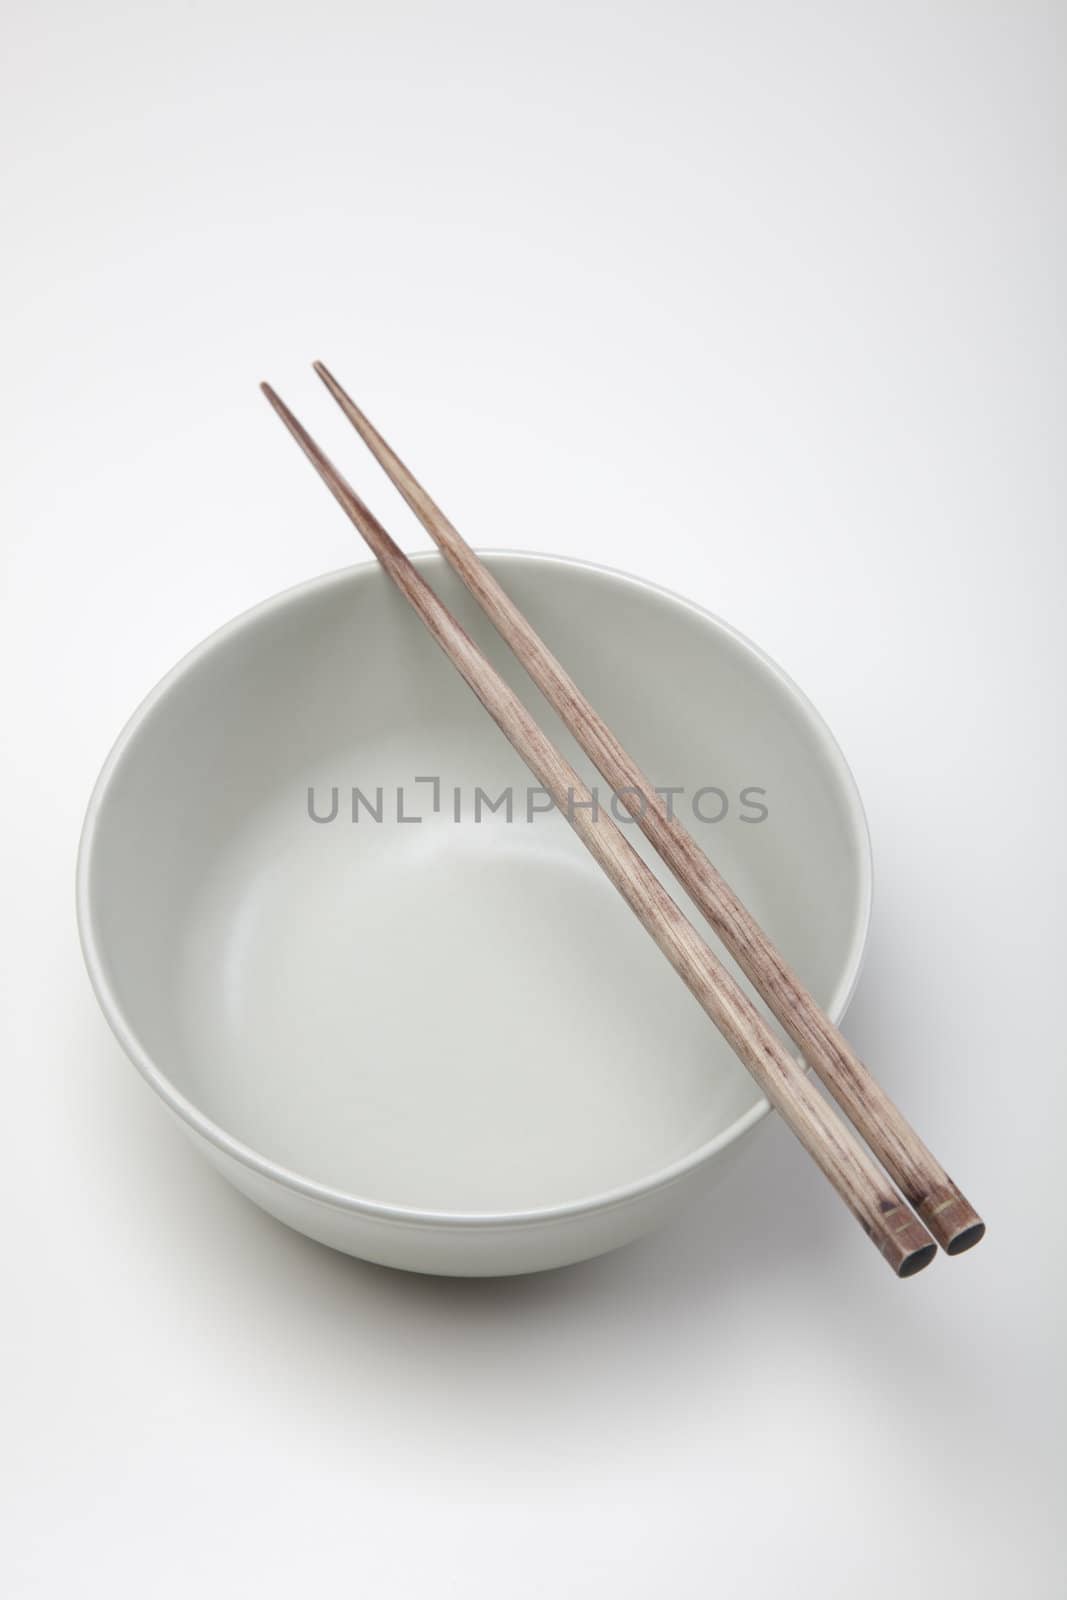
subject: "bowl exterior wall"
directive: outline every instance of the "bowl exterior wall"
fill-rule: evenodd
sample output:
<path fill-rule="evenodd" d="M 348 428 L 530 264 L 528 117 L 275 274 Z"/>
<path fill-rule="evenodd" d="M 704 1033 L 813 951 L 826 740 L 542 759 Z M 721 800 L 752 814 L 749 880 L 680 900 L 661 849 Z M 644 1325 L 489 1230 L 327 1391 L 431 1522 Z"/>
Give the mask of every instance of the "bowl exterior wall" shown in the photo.
<path fill-rule="evenodd" d="M 245 1196 L 282 1223 L 331 1248 L 378 1265 L 425 1274 L 458 1277 L 486 1277 L 528 1274 L 573 1264 L 619 1248 L 652 1231 L 695 1200 L 699 1200 L 731 1170 L 765 1121 L 759 1122 L 700 1166 L 678 1178 L 640 1195 L 584 1212 L 515 1225 L 490 1221 L 451 1225 L 396 1219 L 332 1205 L 262 1175 L 186 1128 L 194 1143 L 220 1173 Z"/>

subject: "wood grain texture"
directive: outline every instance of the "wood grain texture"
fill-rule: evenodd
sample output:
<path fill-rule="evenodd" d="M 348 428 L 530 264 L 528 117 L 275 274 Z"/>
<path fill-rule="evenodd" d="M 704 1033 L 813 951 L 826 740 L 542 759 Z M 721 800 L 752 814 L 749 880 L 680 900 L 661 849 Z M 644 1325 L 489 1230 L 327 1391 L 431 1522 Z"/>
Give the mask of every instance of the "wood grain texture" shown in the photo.
<path fill-rule="evenodd" d="M 977 1243 L 986 1231 L 983 1221 L 819 1006 L 683 824 L 671 814 L 654 786 L 624 749 L 510 598 L 421 485 L 324 365 L 317 361 L 314 368 L 358 433 L 553 708 L 677 878 L 763 1000 L 946 1251 L 955 1255 Z"/>
<path fill-rule="evenodd" d="M 591 795 L 521 702 L 418 573 L 416 569 L 271 388 L 263 384 L 264 393 L 382 565 L 458 671 L 526 763 L 759 1085 L 898 1275 L 908 1277 L 927 1265 L 937 1250 L 926 1229 L 825 1100 L 616 825 L 592 804 Z"/>

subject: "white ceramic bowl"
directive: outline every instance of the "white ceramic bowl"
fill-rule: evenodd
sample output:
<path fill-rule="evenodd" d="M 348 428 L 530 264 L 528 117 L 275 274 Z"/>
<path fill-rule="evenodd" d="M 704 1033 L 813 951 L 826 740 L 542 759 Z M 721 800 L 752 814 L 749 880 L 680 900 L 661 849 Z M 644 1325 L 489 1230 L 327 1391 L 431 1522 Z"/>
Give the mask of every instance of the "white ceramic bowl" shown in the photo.
<path fill-rule="evenodd" d="M 374 564 L 335 573 L 280 595 L 234 621 L 192 652 L 148 697 L 117 740 L 89 804 L 78 868 L 78 917 L 87 967 L 106 1018 L 133 1062 L 224 1176 L 273 1215 L 318 1240 L 368 1260 L 425 1272 L 479 1276 L 532 1271 L 589 1257 L 629 1241 L 690 1200 L 724 1170 L 768 1108 L 752 1082 L 558 813 L 545 814 L 530 775 Z M 697 607 L 635 578 L 554 557 L 495 554 L 489 564 L 654 782 L 680 790 L 674 804 L 834 1019 L 841 1017 L 858 974 L 869 918 L 871 870 L 867 830 L 853 779 L 825 725 L 791 682 L 747 640 Z M 588 765 L 439 557 L 422 557 L 419 566 L 591 782 Z M 478 802 L 477 787 L 493 801 L 510 788 L 513 819 Z"/>

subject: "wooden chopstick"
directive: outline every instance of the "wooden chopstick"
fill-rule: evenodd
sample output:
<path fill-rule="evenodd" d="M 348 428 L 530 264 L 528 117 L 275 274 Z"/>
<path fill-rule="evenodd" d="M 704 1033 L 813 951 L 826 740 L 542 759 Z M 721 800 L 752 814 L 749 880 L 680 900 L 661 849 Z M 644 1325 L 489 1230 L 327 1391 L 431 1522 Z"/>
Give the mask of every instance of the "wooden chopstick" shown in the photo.
<path fill-rule="evenodd" d="M 775 1016 L 945 1250 L 955 1255 L 978 1243 L 986 1230 L 982 1220 L 802 983 L 679 819 L 670 813 L 663 800 L 484 564 L 325 366 L 319 361 L 313 366 L 348 419 L 578 743 L 622 801 Z"/>
<path fill-rule="evenodd" d="M 263 392 L 400 591 L 561 811 L 717 1027 L 899 1276 L 910 1276 L 927 1265 L 937 1250 L 927 1231 L 828 1104 L 612 820 L 592 804 L 588 790 L 522 704 L 374 516 L 268 384 L 262 384 Z"/>

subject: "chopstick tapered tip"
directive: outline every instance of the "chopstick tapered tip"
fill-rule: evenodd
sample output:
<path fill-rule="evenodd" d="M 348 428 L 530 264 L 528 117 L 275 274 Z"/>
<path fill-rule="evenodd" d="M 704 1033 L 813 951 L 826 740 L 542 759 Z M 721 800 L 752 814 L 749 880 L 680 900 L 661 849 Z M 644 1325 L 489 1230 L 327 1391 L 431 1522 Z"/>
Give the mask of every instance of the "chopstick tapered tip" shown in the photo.
<path fill-rule="evenodd" d="M 321 450 L 294 414 L 268 382 L 262 381 L 259 387 L 273 409 L 290 433 L 294 437 L 318 471 L 330 482 L 335 479 L 339 480 L 339 476 Z"/>
<path fill-rule="evenodd" d="M 262 381 L 259 385 L 261 391 L 272 407 L 286 424 L 299 437 L 302 430 L 296 418 L 282 399 L 268 382 Z"/>
<path fill-rule="evenodd" d="M 348 406 L 354 408 L 354 404 L 322 360 L 316 360 L 311 363 L 314 370 L 334 398 L 341 402 L 347 402 Z"/>
<path fill-rule="evenodd" d="M 315 360 L 312 364 L 313 369 L 376 459 L 411 505 L 413 492 L 424 502 L 428 499 L 356 403 L 321 360 Z M 437 534 L 430 529 L 432 536 L 440 542 Z"/>

